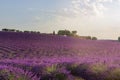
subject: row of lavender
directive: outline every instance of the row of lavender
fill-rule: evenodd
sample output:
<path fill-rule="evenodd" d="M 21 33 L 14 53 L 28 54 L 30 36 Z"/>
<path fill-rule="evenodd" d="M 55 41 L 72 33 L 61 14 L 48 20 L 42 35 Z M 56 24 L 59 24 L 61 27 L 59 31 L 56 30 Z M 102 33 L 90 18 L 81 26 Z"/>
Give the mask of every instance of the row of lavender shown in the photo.
<path fill-rule="evenodd" d="M 30 58 L 32 57 L 36 57 L 40 58 L 42 56 L 65 56 L 63 55 L 68 56 L 85 56 L 89 55 L 93 56 L 103 56 L 101 57 L 110 56 L 108 57 L 112 56 L 119 57 L 120 55 L 120 46 L 119 42 L 115 41 L 102 41 L 82 40 L 69 37 L 58 36 L 50 35 L 43 35 L 33 34 L 13 33 L 1 32 L 0 35 L 0 53 L 4 53 L 2 54 L 1 54 L 0 58 L 17 58 L 21 57 L 22 58 L 26 57 Z"/>
<path fill-rule="evenodd" d="M 1 80 L 120 80 L 120 43 L 116 41 L 105 41 L 101 40 L 96 41 L 88 40 L 82 40 L 69 37 L 50 35 L 43 34 L 45 35 L 37 34 L 18 33 L 6 32 L 0 32 L 0 76 Z"/>
<path fill-rule="evenodd" d="M 70 58 L 72 57 L 62 57 L 60 58 L 50 58 L 32 59 L 24 59 L 12 60 L 8 59 L 2 60 L 0 62 L 0 75 L 3 77 L 0 77 L 3 80 L 36 80 L 120 80 L 120 67 L 116 66 L 110 66 L 103 62 L 96 62 L 98 61 L 94 59 L 94 61 L 88 61 L 88 58 L 86 58 L 86 61 L 84 60 L 81 61 L 78 57 Z"/>

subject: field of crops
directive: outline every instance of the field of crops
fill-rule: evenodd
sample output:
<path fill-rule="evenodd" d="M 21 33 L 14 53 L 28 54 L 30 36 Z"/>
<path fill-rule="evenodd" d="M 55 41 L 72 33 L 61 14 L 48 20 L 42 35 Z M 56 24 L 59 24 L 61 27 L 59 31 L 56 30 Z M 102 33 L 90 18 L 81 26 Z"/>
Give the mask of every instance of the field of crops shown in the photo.
<path fill-rule="evenodd" d="M 44 34 L 32 33 L 24 33 L 18 32 L 20 33 L 14 32 L 0 32 L 0 80 L 120 80 L 120 42 L 112 40 L 83 40 L 75 38 L 62 36 Z"/>

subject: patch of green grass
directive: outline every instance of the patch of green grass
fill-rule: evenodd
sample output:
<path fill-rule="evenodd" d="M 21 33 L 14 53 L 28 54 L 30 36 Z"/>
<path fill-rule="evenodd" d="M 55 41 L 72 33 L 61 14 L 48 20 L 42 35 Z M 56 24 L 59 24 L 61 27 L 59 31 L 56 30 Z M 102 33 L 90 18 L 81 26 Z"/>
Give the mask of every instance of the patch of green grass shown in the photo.
<path fill-rule="evenodd" d="M 9 80 L 15 80 L 15 75 L 11 74 L 8 76 Z"/>
<path fill-rule="evenodd" d="M 90 71 L 95 74 L 99 74 L 105 72 L 107 70 L 107 66 L 102 64 L 95 64 L 90 66 Z"/>
<path fill-rule="evenodd" d="M 105 79 L 106 80 L 120 80 L 120 68 L 116 68 L 111 70 L 110 70 L 108 74 Z"/>
<path fill-rule="evenodd" d="M 51 65 L 53 66 L 47 66 L 46 68 L 46 72 L 49 74 L 55 72 L 57 69 L 56 65 Z"/>

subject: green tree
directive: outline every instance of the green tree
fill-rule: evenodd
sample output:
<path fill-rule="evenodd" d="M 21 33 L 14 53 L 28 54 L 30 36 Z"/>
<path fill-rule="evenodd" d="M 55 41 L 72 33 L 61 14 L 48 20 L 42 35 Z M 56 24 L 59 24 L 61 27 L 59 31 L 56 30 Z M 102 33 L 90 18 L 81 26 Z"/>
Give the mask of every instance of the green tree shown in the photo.
<path fill-rule="evenodd" d="M 91 41 L 91 36 L 86 36 L 86 39 L 90 39 Z"/>
<path fill-rule="evenodd" d="M 53 31 L 53 35 L 55 35 L 55 31 Z"/>
<path fill-rule="evenodd" d="M 120 42 L 120 37 L 118 37 L 118 41 Z"/>
<path fill-rule="evenodd" d="M 3 29 L 1 30 L 3 31 L 9 31 L 9 30 L 5 28 Z"/>
<path fill-rule="evenodd" d="M 77 31 L 72 31 L 71 36 L 76 36 L 77 35 Z"/>
<path fill-rule="evenodd" d="M 65 35 L 70 36 L 71 34 L 72 33 L 68 30 L 59 30 L 58 33 L 58 35 Z"/>
<path fill-rule="evenodd" d="M 96 37 L 92 37 L 92 40 L 97 40 L 97 38 Z"/>

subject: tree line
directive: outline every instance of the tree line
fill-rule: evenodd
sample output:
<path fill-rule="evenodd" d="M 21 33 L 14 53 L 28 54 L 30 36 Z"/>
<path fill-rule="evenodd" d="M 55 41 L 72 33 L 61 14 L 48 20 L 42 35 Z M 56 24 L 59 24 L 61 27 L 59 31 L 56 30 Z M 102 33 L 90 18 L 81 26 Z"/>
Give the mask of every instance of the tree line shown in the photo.
<path fill-rule="evenodd" d="M 97 40 L 97 37 L 85 36 L 80 36 L 78 35 L 76 30 L 71 31 L 69 30 L 58 30 L 57 34 L 54 30 L 53 33 L 49 33 L 53 35 L 58 35 L 67 36 L 79 38 L 83 39 L 96 40 Z M 4 28 L 1 30 L 4 32 L 17 32 L 30 33 L 36 33 L 40 34 L 40 32 L 38 31 L 26 31 L 28 30 L 22 31 L 14 29 L 10 29 Z"/>
<path fill-rule="evenodd" d="M 81 36 L 77 35 L 77 31 L 76 30 L 72 31 L 66 30 L 59 30 L 57 34 L 60 35 L 66 36 L 70 36 L 83 39 L 96 40 L 97 40 L 97 37 L 85 36 Z"/>
<path fill-rule="evenodd" d="M 14 29 L 10 29 L 4 28 L 1 30 L 4 32 L 18 32 L 31 33 L 41 33 L 38 31 L 26 31 L 28 30 L 22 31 Z"/>

